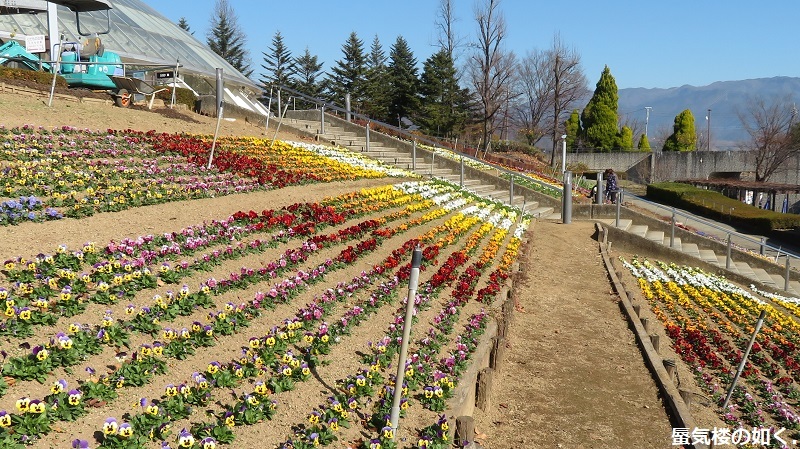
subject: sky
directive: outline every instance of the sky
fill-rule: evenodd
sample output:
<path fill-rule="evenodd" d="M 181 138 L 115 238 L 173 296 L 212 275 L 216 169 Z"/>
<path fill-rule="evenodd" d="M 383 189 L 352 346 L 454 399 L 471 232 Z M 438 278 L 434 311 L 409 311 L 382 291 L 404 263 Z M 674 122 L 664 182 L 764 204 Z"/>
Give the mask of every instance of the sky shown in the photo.
<path fill-rule="evenodd" d="M 501 0 L 500 7 L 508 26 L 504 48 L 523 58 L 530 51 L 548 49 L 556 34 L 580 55 L 584 72 L 593 88 L 605 65 L 609 66 L 619 88 L 667 88 L 685 85 L 702 86 L 713 82 L 782 76 L 800 76 L 796 19 L 800 14 L 800 3 L 795 0 L 754 1 L 750 0 L 594 1 L 575 1 Z M 292 56 L 301 56 L 307 48 L 324 63 L 323 70 L 329 70 L 342 56 L 342 47 L 353 30 L 363 42 L 366 53 L 377 34 L 386 55 L 400 34 L 407 41 L 421 68 L 423 61 L 437 51 L 438 34 L 435 23 L 440 0 L 229 0 L 237 15 L 239 25 L 246 36 L 255 80 L 263 73 L 263 52 L 268 52 L 275 33 L 280 31 Z M 215 0 L 143 0 L 174 23 L 184 16 L 198 39 L 204 43 Z M 462 63 L 469 54 L 468 44 L 476 38 L 475 6 L 486 0 L 453 0 L 456 32 L 463 39 Z"/>

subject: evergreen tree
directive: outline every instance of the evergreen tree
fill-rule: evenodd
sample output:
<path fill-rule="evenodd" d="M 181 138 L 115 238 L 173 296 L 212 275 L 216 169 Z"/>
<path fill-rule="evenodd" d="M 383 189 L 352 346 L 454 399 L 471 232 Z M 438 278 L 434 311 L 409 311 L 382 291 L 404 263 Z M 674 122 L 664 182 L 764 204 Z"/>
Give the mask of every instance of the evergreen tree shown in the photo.
<path fill-rule="evenodd" d="M 277 31 L 273 37 L 269 52 L 262 52 L 264 62 L 261 66 L 265 71 L 262 75 L 261 82 L 265 88 L 272 84 L 292 87 L 292 77 L 295 72 L 295 62 L 291 55 L 290 51 L 283 42 L 283 38 L 281 32 Z"/>
<path fill-rule="evenodd" d="M 567 136 L 567 147 L 572 151 L 576 150 L 580 141 L 580 136 L 582 132 L 580 120 L 580 114 L 576 108 L 571 114 L 565 124 L 565 132 Z"/>
<path fill-rule="evenodd" d="M 233 9 L 227 0 L 216 0 L 214 12 L 210 22 L 210 29 L 207 35 L 207 44 L 211 50 L 223 58 L 236 69 L 248 78 L 252 73 L 250 66 L 250 62 L 249 54 L 245 47 L 246 41 L 246 36 L 240 28 L 238 24 L 238 19 Z"/>
<path fill-rule="evenodd" d="M 647 136 L 644 134 L 642 134 L 639 141 L 637 148 L 641 151 L 647 151 L 647 152 L 651 151 L 651 149 Z"/>
<path fill-rule="evenodd" d="M 581 118 L 586 143 L 592 147 L 608 151 L 618 145 L 618 89 L 609 68 L 605 66 L 592 97 L 584 109 Z"/>
<path fill-rule="evenodd" d="M 323 63 L 318 62 L 318 56 L 312 55 L 307 47 L 303 56 L 294 59 L 294 78 L 292 83 L 298 91 L 315 98 L 320 97 L 322 89 L 319 79 Z"/>
<path fill-rule="evenodd" d="M 343 46 L 342 50 L 344 57 L 335 64 L 325 82 L 327 92 L 330 100 L 343 106 L 346 93 L 350 93 L 352 108 L 358 112 L 363 109 L 366 91 L 366 65 L 363 45 L 363 41 L 358 38 L 356 32 L 352 32 Z"/>
<path fill-rule="evenodd" d="M 389 121 L 414 117 L 419 110 L 419 82 L 416 65 L 417 63 L 407 42 L 401 35 L 397 39 L 391 49 L 388 67 L 388 79 L 390 87 Z"/>
<path fill-rule="evenodd" d="M 617 148 L 618 148 L 624 151 L 630 151 L 634 149 L 633 140 L 633 132 L 631 128 L 627 126 L 623 126 L 619 132 Z"/>
<path fill-rule="evenodd" d="M 181 17 L 177 23 L 178 27 L 184 30 L 190 34 L 194 36 L 195 32 L 191 30 L 191 29 L 185 17 Z"/>
<path fill-rule="evenodd" d="M 421 103 L 420 114 L 417 121 L 427 134 L 442 136 L 452 136 L 462 131 L 467 120 L 469 96 L 467 90 L 459 88 L 459 81 L 454 63 L 447 50 L 443 48 L 434 54 L 425 61 L 420 83 Z"/>
<path fill-rule="evenodd" d="M 366 62 L 366 97 L 364 111 L 366 114 L 377 120 L 386 122 L 388 120 L 389 94 L 389 86 L 386 81 L 387 71 L 387 58 L 377 35 L 376 35 L 371 46 L 369 55 Z"/>
<path fill-rule="evenodd" d="M 692 151 L 696 150 L 696 141 L 695 120 L 691 111 L 687 108 L 674 118 L 673 132 L 666 140 L 663 147 L 663 151 Z"/>

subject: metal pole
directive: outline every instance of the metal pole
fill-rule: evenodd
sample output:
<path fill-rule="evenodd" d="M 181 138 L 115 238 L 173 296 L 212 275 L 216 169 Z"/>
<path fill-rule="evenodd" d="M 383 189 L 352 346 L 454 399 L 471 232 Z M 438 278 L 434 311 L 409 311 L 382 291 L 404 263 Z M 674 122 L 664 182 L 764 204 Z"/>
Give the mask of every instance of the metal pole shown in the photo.
<path fill-rule="evenodd" d="M 283 112 L 279 111 L 279 122 L 278 124 L 269 148 L 272 148 L 276 139 L 278 135 L 279 130 L 281 126 L 283 118 L 289 106 L 289 102 L 287 102 L 287 103 L 284 107 Z"/>
<path fill-rule="evenodd" d="M 325 105 L 323 104 L 320 109 L 320 134 L 324 134 L 325 132 L 325 120 L 324 113 Z"/>
<path fill-rule="evenodd" d="M 564 171 L 564 179 L 562 199 L 562 224 L 570 224 L 572 216 L 572 198 L 571 177 L 572 173 L 569 171 Z"/>
<path fill-rule="evenodd" d="M 416 169 L 416 151 L 417 143 L 415 139 L 414 139 L 412 143 L 412 170 L 415 171 Z"/>
<path fill-rule="evenodd" d="M 675 211 L 674 206 L 672 210 L 671 223 L 670 246 L 670 248 L 674 248 L 675 228 L 676 221 L 675 216 Z"/>
<path fill-rule="evenodd" d="M 271 106 L 272 98 L 273 86 L 270 86 L 270 92 L 268 100 L 267 114 L 265 128 L 265 136 L 268 135 L 268 131 L 269 123 L 271 112 Z"/>
<path fill-rule="evenodd" d="M 617 189 L 616 194 L 616 222 L 615 227 L 619 228 L 620 226 L 620 215 L 621 211 L 622 195 L 621 189 Z"/>
<path fill-rule="evenodd" d="M 747 359 L 754 343 L 757 335 L 761 328 L 766 314 L 766 309 L 762 309 L 760 314 L 754 331 L 735 375 L 722 407 L 723 410 L 726 410 L 735 387 L 747 361 Z"/>
<path fill-rule="evenodd" d="M 730 270 L 731 258 L 731 234 L 729 233 L 728 232 L 727 241 L 726 260 L 726 264 L 725 268 Z"/>
<path fill-rule="evenodd" d="M 392 429 L 397 433 L 404 378 L 406 362 L 412 322 L 415 301 L 418 285 L 419 275 L 422 257 L 422 251 L 418 245 L 412 253 L 411 271 L 405 314 L 405 318 L 403 324 L 403 333 L 397 369 L 390 419 Z"/>
<path fill-rule="evenodd" d="M 212 143 L 212 146 L 207 165 L 207 169 L 210 169 L 212 164 L 216 143 L 218 136 L 219 129 L 223 114 L 223 105 L 224 101 L 223 88 L 223 68 L 216 68 L 216 91 L 217 113 L 217 119 L 215 131 Z"/>
<path fill-rule="evenodd" d="M 510 190 L 509 205 L 513 206 L 514 194 L 514 176 L 513 173 L 510 177 Z"/>
<path fill-rule="evenodd" d="M 788 291 L 789 289 L 790 275 L 790 262 L 791 258 L 789 254 L 787 253 L 786 257 L 785 272 L 785 276 L 784 291 Z"/>
<path fill-rule="evenodd" d="M 170 109 L 173 109 L 176 102 L 176 98 L 177 80 L 179 64 L 179 59 L 177 59 L 175 68 L 173 72 L 173 87 L 172 91 Z"/>
<path fill-rule="evenodd" d="M 56 59 L 56 63 L 54 67 L 52 67 L 53 75 L 52 83 L 48 103 L 48 107 L 51 107 L 53 99 L 57 76 L 58 76 L 58 70 L 60 67 L 61 55 L 61 51 L 63 46 L 64 34 L 60 34 L 59 45 Z"/>
<path fill-rule="evenodd" d="M 709 108 L 707 112 L 708 112 L 707 121 L 707 151 L 710 151 L 710 129 L 711 113 L 711 109 Z"/>
<path fill-rule="evenodd" d="M 279 114 L 280 117 L 282 109 L 281 94 L 281 89 L 279 86 L 277 94 L 277 110 Z"/>
<path fill-rule="evenodd" d="M 562 172 L 563 174 L 566 170 L 566 135 L 565 135 L 563 136 L 562 137 Z"/>
<path fill-rule="evenodd" d="M 435 162 L 435 152 L 436 148 L 435 146 L 432 152 L 432 159 L 430 167 L 430 171 L 429 175 L 432 176 L 432 173 Z"/>
<path fill-rule="evenodd" d="M 370 130 L 371 122 L 372 121 L 368 120 L 366 126 L 366 136 L 365 151 L 368 152 L 370 151 Z"/>
<path fill-rule="evenodd" d="M 345 100 L 346 118 L 347 122 L 351 122 L 351 97 L 349 92 L 345 94 Z"/>
<path fill-rule="evenodd" d="M 764 255 L 765 249 L 765 239 L 766 238 L 762 237 L 760 239 L 760 246 L 759 253 L 762 257 Z"/>
<path fill-rule="evenodd" d="M 597 191 L 596 204 L 604 204 L 605 193 L 604 188 L 603 179 L 603 175 L 600 171 L 597 175 Z"/>
<path fill-rule="evenodd" d="M 464 188 L 464 158 L 462 155 L 460 158 L 460 187 Z M 512 180 L 512 185 L 513 187 L 513 178 Z M 512 192 L 513 192 L 513 188 L 512 187 Z"/>

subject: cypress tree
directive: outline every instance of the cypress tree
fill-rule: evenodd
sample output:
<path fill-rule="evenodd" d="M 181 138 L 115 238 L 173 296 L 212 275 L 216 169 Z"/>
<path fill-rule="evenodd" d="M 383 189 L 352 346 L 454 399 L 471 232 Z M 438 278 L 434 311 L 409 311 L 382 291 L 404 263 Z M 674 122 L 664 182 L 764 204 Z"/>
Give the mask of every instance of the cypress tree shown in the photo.
<path fill-rule="evenodd" d="M 419 89 L 419 81 L 417 73 L 416 60 L 407 42 L 401 35 L 397 39 L 390 51 L 388 70 L 388 79 L 390 87 L 390 101 L 388 110 L 390 123 L 401 118 L 413 118 L 419 110 L 420 103 L 418 95 Z"/>
<path fill-rule="evenodd" d="M 692 151 L 696 150 L 696 140 L 695 121 L 692 113 L 688 108 L 676 116 L 674 120 L 673 132 L 666 140 L 663 147 L 663 151 Z"/>
<path fill-rule="evenodd" d="M 651 149 L 647 136 L 644 134 L 642 134 L 639 140 L 637 147 L 640 151 L 647 151 L 647 152 L 651 151 Z"/>
<path fill-rule="evenodd" d="M 592 147 L 608 151 L 618 145 L 618 89 L 609 68 L 605 66 L 592 97 L 584 109 L 581 118 L 586 143 Z"/>
<path fill-rule="evenodd" d="M 633 133 L 632 129 L 627 126 L 623 126 L 620 131 L 619 136 L 619 141 L 617 147 L 624 151 L 630 151 L 634 149 L 633 142 Z"/>

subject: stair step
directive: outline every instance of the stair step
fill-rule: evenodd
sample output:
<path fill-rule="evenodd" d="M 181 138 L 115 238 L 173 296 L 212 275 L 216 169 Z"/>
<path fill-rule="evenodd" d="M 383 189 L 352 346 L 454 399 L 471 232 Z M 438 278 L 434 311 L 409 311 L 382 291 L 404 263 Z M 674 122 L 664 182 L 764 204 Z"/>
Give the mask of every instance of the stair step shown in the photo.
<path fill-rule="evenodd" d="M 616 219 L 607 219 L 599 220 L 603 223 L 611 227 L 616 227 L 621 230 L 628 231 L 632 224 L 632 219 L 622 219 L 622 217 L 619 221 L 619 226 L 616 226 Z"/>
<path fill-rule="evenodd" d="M 560 214 L 555 214 L 553 207 L 549 207 L 545 206 L 539 207 L 538 206 L 532 209 L 526 206 L 525 212 L 536 218 L 545 218 L 553 215 L 556 215 L 558 220 L 562 219 Z"/>
<path fill-rule="evenodd" d="M 739 274 L 752 278 L 757 278 L 752 268 L 745 262 L 737 261 L 733 261 L 733 263 L 736 267 L 739 273 Z"/>
<path fill-rule="evenodd" d="M 700 253 L 697 244 L 691 243 L 682 243 L 681 246 L 681 251 L 688 255 L 695 257 L 700 258 Z"/>
<path fill-rule="evenodd" d="M 769 273 L 765 270 L 761 268 L 752 268 L 756 278 L 759 282 L 763 284 L 772 286 L 776 285 L 774 280 Z"/>
<path fill-rule="evenodd" d="M 627 229 L 627 233 L 628 232 L 641 237 L 646 237 L 646 235 L 648 231 L 648 226 L 644 225 L 632 225 Z"/>
<path fill-rule="evenodd" d="M 417 165 L 416 173 L 423 176 L 428 176 L 428 175 L 436 177 L 444 177 L 449 175 L 453 175 L 453 171 L 449 169 L 437 169 L 423 168 Z"/>
<path fill-rule="evenodd" d="M 664 233 L 663 231 L 653 230 L 648 230 L 645 236 L 647 239 L 658 243 L 663 244 L 664 238 Z"/>
<path fill-rule="evenodd" d="M 719 260 L 716 254 L 713 250 L 701 249 L 699 251 L 699 258 L 704 261 L 715 265 L 719 265 Z"/>
<path fill-rule="evenodd" d="M 679 237 L 675 237 L 673 241 L 672 248 L 673 249 L 677 251 L 683 251 L 683 247 L 681 239 Z M 663 245 L 667 247 L 670 247 L 670 237 L 668 236 L 664 236 L 663 241 Z"/>

